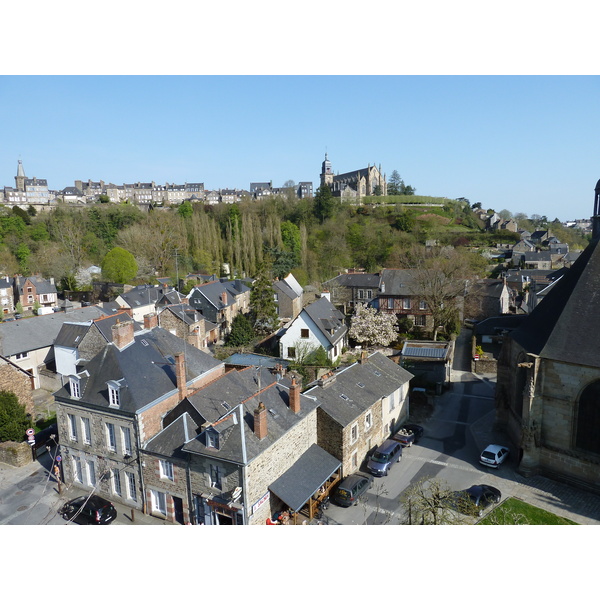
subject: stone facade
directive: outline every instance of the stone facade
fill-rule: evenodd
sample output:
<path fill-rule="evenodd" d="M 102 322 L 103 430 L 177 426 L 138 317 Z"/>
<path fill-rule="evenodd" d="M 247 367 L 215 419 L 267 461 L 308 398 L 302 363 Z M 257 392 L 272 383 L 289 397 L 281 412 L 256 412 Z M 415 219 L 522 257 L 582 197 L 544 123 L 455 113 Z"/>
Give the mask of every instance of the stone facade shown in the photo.
<path fill-rule="evenodd" d="M 25 442 L 20 442 L 9 441 L 0 443 L 0 462 L 4 463 L 16 468 L 24 466 L 32 462 L 32 453 L 31 446 Z"/>
<path fill-rule="evenodd" d="M 34 404 L 32 391 L 34 385 L 32 376 L 25 371 L 4 358 L 0 356 L 0 390 L 13 392 L 17 397 L 19 401 L 25 408 L 27 413 L 35 417 L 34 410 Z"/>
<path fill-rule="evenodd" d="M 145 454 L 143 462 L 143 478 L 146 496 L 147 513 L 156 517 L 183 524 L 192 523 L 189 502 L 189 489 L 187 483 L 187 462 L 171 458 L 167 460 Z M 162 513 L 156 501 L 156 492 L 164 495 L 166 512 Z M 172 471 L 172 480 L 168 470 L 161 466 L 161 462 L 170 464 Z"/>

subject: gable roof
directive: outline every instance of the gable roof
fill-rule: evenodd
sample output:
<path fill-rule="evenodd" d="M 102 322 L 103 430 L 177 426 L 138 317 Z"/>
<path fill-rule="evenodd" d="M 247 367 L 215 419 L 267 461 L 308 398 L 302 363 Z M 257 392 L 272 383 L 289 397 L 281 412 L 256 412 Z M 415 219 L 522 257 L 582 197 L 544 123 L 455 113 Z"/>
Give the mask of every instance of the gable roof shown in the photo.
<path fill-rule="evenodd" d="M 325 296 L 304 307 L 303 312 L 312 320 L 319 330 L 326 338 L 330 344 L 335 345 L 347 332 L 347 327 L 345 324 L 343 315 Z"/>
<path fill-rule="evenodd" d="M 335 381 L 325 386 L 317 385 L 304 392 L 320 401 L 321 407 L 331 418 L 345 427 L 378 402 L 381 398 L 389 395 L 413 378 L 412 374 L 379 352 L 375 352 L 369 356 L 367 361 L 363 363 L 357 362 L 342 370 L 335 373 Z"/>
<path fill-rule="evenodd" d="M 198 433 L 198 426 L 189 413 L 185 412 L 144 444 L 144 450 L 150 452 L 164 456 L 186 460 L 187 454 L 181 450 L 183 445 L 195 437 Z"/>
<path fill-rule="evenodd" d="M 195 304 L 200 303 L 204 300 L 208 302 L 219 310 L 234 303 L 235 301 L 233 296 L 221 281 L 212 281 L 195 287 L 194 287 L 188 295 L 190 304 Z M 221 294 L 225 293 L 228 301 L 224 305 L 221 301 Z"/>
<path fill-rule="evenodd" d="M 325 283 L 328 284 L 333 283 L 345 287 L 378 288 L 380 286 L 381 278 L 380 274 L 362 273 L 343 273 Z"/>
<path fill-rule="evenodd" d="M 381 286 L 380 295 L 407 296 L 414 295 L 418 295 L 419 291 L 419 286 L 416 279 L 416 271 L 412 269 L 383 269 L 381 273 Z"/>
<path fill-rule="evenodd" d="M 179 338 L 160 328 L 156 327 L 150 330 L 143 330 L 134 334 L 134 342 L 120 350 L 112 343 L 108 344 L 86 364 L 85 371 L 90 374 L 86 379 L 81 399 L 76 402 L 95 406 L 101 408 L 108 408 L 107 381 L 123 381 L 120 393 L 120 407 L 113 409 L 118 413 L 135 413 L 162 397 L 170 395 L 177 390 L 177 380 L 175 368 L 175 356 L 179 353 L 185 354 L 186 380 L 189 386 L 202 375 L 219 365 L 220 361 L 188 344 Z M 71 397 L 65 386 L 57 394 L 57 398 Z"/>
<path fill-rule="evenodd" d="M 50 346 L 54 344 L 62 326 L 66 322 L 87 322 L 106 315 L 106 311 L 96 306 L 90 306 L 73 310 L 69 312 L 58 312 L 26 318 L 11 322 L 0 323 L 0 354 L 8 356 Z"/>

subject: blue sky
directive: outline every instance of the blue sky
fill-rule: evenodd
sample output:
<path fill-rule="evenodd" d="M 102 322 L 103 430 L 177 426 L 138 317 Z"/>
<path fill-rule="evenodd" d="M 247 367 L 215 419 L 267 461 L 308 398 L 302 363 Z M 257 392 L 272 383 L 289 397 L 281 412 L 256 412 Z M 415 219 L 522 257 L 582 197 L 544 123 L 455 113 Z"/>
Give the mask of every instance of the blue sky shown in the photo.
<path fill-rule="evenodd" d="M 420 194 L 453 198 L 465 197 L 488 208 L 543 215 L 563 220 L 591 216 L 594 187 L 600 175 L 598 144 L 600 137 L 600 78 L 596 76 L 209 76 L 0 76 L 0 185 L 13 186 L 18 159 L 22 159 L 27 177 L 47 178 L 50 189 L 62 189 L 78 179 L 116 183 L 147 181 L 162 183 L 204 182 L 206 189 L 233 187 L 248 189 L 250 182 L 272 180 L 279 187 L 287 180 L 318 182 L 321 164 L 326 151 L 336 173 L 376 164 L 389 176 L 394 169 Z"/>

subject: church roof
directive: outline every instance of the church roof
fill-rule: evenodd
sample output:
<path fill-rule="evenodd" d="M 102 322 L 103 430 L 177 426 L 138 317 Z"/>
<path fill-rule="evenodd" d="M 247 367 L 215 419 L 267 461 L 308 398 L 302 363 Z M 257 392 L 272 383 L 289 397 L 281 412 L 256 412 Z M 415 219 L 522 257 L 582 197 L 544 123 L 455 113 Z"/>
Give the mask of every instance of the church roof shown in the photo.
<path fill-rule="evenodd" d="M 600 368 L 600 338 L 589 333 L 600 329 L 600 247 L 597 240 L 593 240 L 574 264 L 554 286 L 542 302 L 538 304 L 532 313 L 520 327 L 512 333 L 511 337 L 527 351 L 545 358 Z"/>

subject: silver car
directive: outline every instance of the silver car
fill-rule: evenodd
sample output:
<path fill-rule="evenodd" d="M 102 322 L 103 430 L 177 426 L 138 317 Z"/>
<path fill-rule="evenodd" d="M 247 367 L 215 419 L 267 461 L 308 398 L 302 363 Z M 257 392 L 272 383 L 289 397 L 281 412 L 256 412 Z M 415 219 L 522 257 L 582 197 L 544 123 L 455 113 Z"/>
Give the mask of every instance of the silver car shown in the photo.
<path fill-rule="evenodd" d="M 509 448 L 500 445 L 492 444 L 486 447 L 481 454 L 479 462 L 486 467 L 497 468 L 507 459 L 509 452 Z"/>

